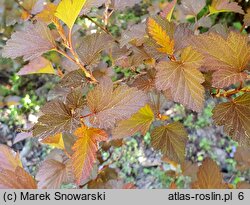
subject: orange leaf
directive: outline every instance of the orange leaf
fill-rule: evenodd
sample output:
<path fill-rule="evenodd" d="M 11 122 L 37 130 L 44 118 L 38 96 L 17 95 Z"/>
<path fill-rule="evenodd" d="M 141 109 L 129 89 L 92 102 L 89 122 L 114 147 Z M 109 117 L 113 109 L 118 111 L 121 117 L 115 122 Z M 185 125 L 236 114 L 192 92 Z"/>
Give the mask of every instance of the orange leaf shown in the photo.
<path fill-rule="evenodd" d="M 88 178 L 92 170 L 94 164 L 96 160 L 96 153 L 98 149 L 98 142 L 104 141 L 107 140 L 108 136 L 106 132 L 102 130 L 95 128 L 90 128 L 85 126 L 81 126 L 83 127 L 76 129 L 75 134 L 78 138 L 78 139 L 75 143 L 72 148 L 74 152 L 73 157 L 72 155 L 73 166 L 73 170 L 78 184 L 80 184 L 82 180 Z"/>
<path fill-rule="evenodd" d="M 37 14 L 35 18 L 39 20 L 49 24 L 50 23 L 52 22 L 54 18 L 57 18 L 54 15 L 56 11 L 57 7 L 58 6 L 52 3 L 48 3 L 48 4 L 44 6 L 44 10 L 38 14 Z"/>
<path fill-rule="evenodd" d="M 19 156 L 20 155 L 16 153 L 8 147 L 4 145 L 0 145 L 0 169 L 5 169 L 13 171 L 15 170 L 17 166 L 22 166 Z"/>
<path fill-rule="evenodd" d="M 32 176 L 27 173 L 24 169 L 18 166 L 14 171 L 6 170 L 1 170 L 0 168 L 0 189 L 36 189 L 37 187 L 37 186 L 36 182 Z"/>
<path fill-rule="evenodd" d="M 51 146 L 53 146 L 59 149 L 63 149 L 62 150 L 66 147 L 64 147 L 64 143 L 62 135 L 62 133 L 58 133 L 60 134 L 56 134 L 55 136 L 51 136 L 46 138 L 40 141 L 43 142 L 41 143 L 47 144 Z"/>

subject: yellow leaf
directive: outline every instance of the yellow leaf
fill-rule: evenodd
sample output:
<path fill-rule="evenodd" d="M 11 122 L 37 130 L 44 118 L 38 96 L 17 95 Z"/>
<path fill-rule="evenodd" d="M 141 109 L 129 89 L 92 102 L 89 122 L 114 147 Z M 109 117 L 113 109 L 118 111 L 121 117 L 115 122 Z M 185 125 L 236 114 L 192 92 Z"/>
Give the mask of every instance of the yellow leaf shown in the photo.
<path fill-rule="evenodd" d="M 50 61 L 42 57 L 39 57 L 35 59 L 30 61 L 29 63 L 22 68 L 21 69 L 17 74 L 20 75 L 39 74 L 56 74 L 52 64 Z"/>
<path fill-rule="evenodd" d="M 62 135 L 62 133 L 58 133 L 60 134 L 56 134 L 55 136 L 51 136 L 46 138 L 41 141 L 43 143 L 63 150 L 65 147 L 64 148 L 64 143 Z"/>
<path fill-rule="evenodd" d="M 244 12 L 240 6 L 239 6 L 237 2 L 229 2 L 229 0 L 213 0 L 211 6 L 209 6 L 210 15 L 211 14 L 213 14 L 223 12 L 234 12 L 244 14 Z"/>
<path fill-rule="evenodd" d="M 108 137 L 108 136 L 105 131 L 95 128 L 91 128 L 84 126 L 82 126 L 76 130 L 74 134 L 78 137 L 78 139 L 73 146 L 72 149 L 74 152 L 73 157 L 72 155 L 73 171 L 75 176 L 78 184 L 83 180 L 87 179 L 91 173 L 94 164 L 96 160 L 96 153 L 98 149 L 98 145 L 97 143 L 101 141 L 105 141 Z"/>
<path fill-rule="evenodd" d="M 55 74 L 55 71 L 51 63 L 50 62 L 44 67 L 39 69 L 36 73 L 40 73 L 43 74 L 41 73 L 46 74 Z"/>
<path fill-rule="evenodd" d="M 169 54 L 167 55 L 172 55 L 174 51 L 174 40 L 171 40 L 170 37 L 166 31 L 156 20 L 152 18 L 148 18 L 147 25 L 147 30 L 150 37 L 153 38 L 160 47 L 159 49 L 158 47 L 158 51 L 164 53 Z"/>
<path fill-rule="evenodd" d="M 130 118 L 126 120 L 120 121 L 117 126 L 114 130 L 113 133 L 114 139 L 117 139 L 125 137 L 129 137 L 137 133 L 137 132 L 141 132 L 144 136 L 145 135 L 149 128 L 151 124 L 154 119 L 154 114 L 152 110 L 149 105 L 147 105 L 142 108 Z"/>
<path fill-rule="evenodd" d="M 55 16 L 62 20 L 71 30 L 78 16 L 84 5 L 86 1 L 87 0 L 62 0 L 58 6 L 56 12 Z"/>

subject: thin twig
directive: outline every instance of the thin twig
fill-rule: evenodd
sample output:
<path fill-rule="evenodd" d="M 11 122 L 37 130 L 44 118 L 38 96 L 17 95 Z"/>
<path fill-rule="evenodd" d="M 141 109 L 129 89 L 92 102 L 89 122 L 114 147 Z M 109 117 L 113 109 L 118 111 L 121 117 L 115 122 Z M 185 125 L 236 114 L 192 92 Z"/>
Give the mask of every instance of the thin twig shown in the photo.
<path fill-rule="evenodd" d="M 245 25 L 244 22 L 240 29 L 240 33 L 242 33 L 243 32 L 245 28 Z"/>
<path fill-rule="evenodd" d="M 221 93 L 219 92 L 215 94 L 214 93 L 214 97 L 220 98 L 221 97 L 231 98 L 231 96 L 236 94 L 240 92 L 246 93 L 250 93 L 250 89 L 246 88 L 242 88 L 241 84 L 239 87 L 240 88 L 238 88 L 228 91 L 221 92 Z"/>
<path fill-rule="evenodd" d="M 68 41 L 69 45 L 69 49 L 73 56 L 74 56 L 75 62 L 83 71 L 86 74 L 84 75 L 92 81 L 90 82 L 96 83 L 98 82 L 95 78 L 91 73 L 91 72 L 86 69 L 84 65 L 80 62 L 79 58 L 73 47 L 72 38 L 72 27 L 69 32 Z"/>
<path fill-rule="evenodd" d="M 120 43 L 107 29 L 99 23 L 88 16 L 87 15 L 83 15 L 82 17 L 87 18 L 89 20 L 102 30 L 107 34 L 110 35 L 117 44 L 121 44 Z"/>

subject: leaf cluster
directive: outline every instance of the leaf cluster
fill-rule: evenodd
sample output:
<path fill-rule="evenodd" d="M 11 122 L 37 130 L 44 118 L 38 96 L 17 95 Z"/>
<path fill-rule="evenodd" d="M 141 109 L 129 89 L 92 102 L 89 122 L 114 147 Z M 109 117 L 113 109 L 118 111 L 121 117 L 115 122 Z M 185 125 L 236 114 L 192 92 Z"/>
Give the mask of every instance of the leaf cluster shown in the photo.
<path fill-rule="evenodd" d="M 114 147 L 114 141 L 139 134 L 145 135 L 148 131 L 151 135 L 151 144 L 154 149 L 161 151 L 163 157 L 173 164 L 181 164 L 183 175 L 192 175 L 192 188 L 230 188 L 224 181 L 218 165 L 212 159 L 206 158 L 200 167 L 189 162 L 185 162 L 185 150 L 188 139 L 188 134 L 181 122 L 176 122 L 162 111 L 163 104 L 167 101 L 178 103 L 195 112 L 202 112 L 206 98 L 213 97 L 221 99 L 213 110 L 213 118 L 216 125 L 224 127 L 224 131 L 242 147 L 250 147 L 250 90 L 248 86 L 250 51 L 247 35 L 243 34 L 244 27 L 248 25 L 249 11 L 245 16 L 244 23 L 241 31 L 232 30 L 225 32 L 220 24 L 212 25 L 210 17 L 222 12 L 232 12 L 244 15 L 244 11 L 237 3 L 226 0 L 213 0 L 210 6 L 204 1 L 186 0 L 169 2 L 157 12 L 148 14 L 146 20 L 132 26 L 122 32 L 120 36 L 113 35 L 109 28 L 113 21 L 112 16 L 140 3 L 140 0 L 113 0 L 109 1 L 85 0 L 62 0 L 58 3 L 31 1 L 24 1 L 18 4 L 22 12 L 24 28 L 13 33 L 3 49 L 3 57 L 14 59 L 21 56 L 28 63 L 18 72 L 19 75 L 38 74 L 51 74 L 59 76 L 61 80 L 54 90 L 54 95 L 41 110 L 42 114 L 32 129 L 33 136 L 45 144 L 49 144 L 57 148 L 42 163 L 34 180 L 23 168 L 18 155 L 5 147 L 0 146 L 0 188 L 57 188 L 66 183 L 73 183 L 80 187 L 87 185 L 91 188 L 135 188 L 130 184 L 124 184 L 118 177 L 115 171 L 106 165 L 99 170 L 97 166 L 104 162 L 100 156 L 104 144 Z M 118 77 L 113 73 L 116 67 L 129 70 L 133 75 Z M 76 27 L 76 21 L 80 25 L 85 22 L 93 23 L 96 29 Z M 59 64 L 46 56 L 54 52 L 62 58 Z M 88 15 L 93 8 L 102 11 L 101 16 L 92 17 Z M 191 17 L 195 19 L 194 24 L 188 24 L 186 20 Z M 197 175 L 187 170 L 196 166 Z M 203 8 L 207 8 L 207 13 L 199 14 Z M 207 32 L 203 33 L 201 28 L 208 28 Z"/>

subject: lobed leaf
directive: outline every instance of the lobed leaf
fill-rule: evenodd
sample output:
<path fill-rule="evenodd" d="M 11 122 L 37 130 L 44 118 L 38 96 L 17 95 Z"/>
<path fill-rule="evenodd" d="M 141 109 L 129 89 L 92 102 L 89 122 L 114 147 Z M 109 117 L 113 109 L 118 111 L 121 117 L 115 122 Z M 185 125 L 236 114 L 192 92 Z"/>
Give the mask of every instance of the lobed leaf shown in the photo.
<path fill-rule="evenodd" d="M 237 13 L 244 14 L 244 12 L 240 6 L 239 6 L 237 2 L 231 2 L 228 0 L 212 0 L 212 2 L 211 6 L 209 6 L 210 15 L 211 14 L 213 14 L 221 12 L 233 12 Z"/>
<path fill-rule="evenodd" d="M 200 1 L 194 0 L 182 0 L 181 3 L 181 9 L 185 15 L 193 16 L 197 16 L 197 15 L 206 5 L 206 0 L 198 0 Z"/>
<path fill-rule="evenodd" d="M 175 48 L 175 52 L 180 51 L 185 48 L 191 45 L 189 41 L 192 36 L 194 36 L 194 34 L 192 30 L 190 29 L 190 25 L 188 24 L 180 24 L 176 26 L 174 34 Z"/>
<path fill-rule="evenodd" d="M 78 127 L 79 123 L 80 116 L 77 110 L 73 109 L 61 101 L 59 100 L 55 100 L 46 104 L 42 109 L 43 115 L 38 119 L 38 123 L 34 126 L 33 135 L 33 136 L 41 138 L 45 138 L 63 132 L 71 132 L 71 133 Z"/>
<path fill-rule="evenodd" d="M 16 167 L 20 166 L 21 168 L 22 164 L 18 153 L 16 153 L 8 147 L 4 145 L 0 145 L 0 169 L 10 170 L 12 171 L 16 169 Z"/>
<path fill-rule="evenodd" d="M 56 11 L 55 16 L 62 20 L 71 30 L 73 26 L 84 5 L 86 1 L 87 0 L 62 0 L 59 4 Z"/>
<path fill-rule="evenodd" d="M 15 58 L 23 56 L 25 61 L 27 60 L 31 60 L 41 56 L 44 53 L 54 48 L 55 48 L 55 43 L 52 35 L 51 32 L 48 27 L 44 24 L 40 22 L 35 23 L 37 24 L 30 24 L 30 23 L 25 25 L 24 30 L 15 32 L 7 42 L 3 50 L 3 57 L 11 58 Z"/>
<path fill-rule="evenodd" d="M 98 149 L 98 142 L 104 141 L 107 140 L 108 136 L 104 131 L 99 129 L 86 127 L 87 126 L 82 126 L 75 131 L 75 134 L 78 138 L 72 148 L 74 152 L 72 157 L 73 169 L 78 185 L 79 183 L 80 185 L 81 181 L 87 179 L 91 173 L 94 164 L 96 160 L 96 153 Z"/>
<path fill-rule="evenodd" d="M 59 189 L 63 183 L 72 183 L 74 178 L 73 175 L 72 168 L 72 164 L 71 160 L 67 159 L 65 155 L 61 152 L 60 152 L 56 150 L 51 152 L 45 161 L 43 161 L 40 167 L 36 176 L 36 180 L 38 181 L 38 188 L 41 189 Z"/>
<path fill-rule="evenodd" d="M 26 65 L 22 68 L 21 69 L 17 74 L 20 75 L 39 74 L 56 74 L 54 69 L 52 63 L 46 59 L 42 57 L 38 57 L 38 58 L 32 60 Z"/>
<path fill-rule="evenodd" d="M 77 69 L 79 70 L 72 71 L 68 73 L 62 78 L 61 82 L 59 82 L 59 86 L 63 87 L 64 88 L 69 88 L 73 89 L 74 88 L 83 87 L 85 86 L 87 81 L 83 71 L 81 70 L 83 69 Z"/>
<path fill-rule="evenodd" d="M 213 113 L 213 118 L 216 124 L 220 126 L 224 126 L 224 132 L 231 136 L 233 140 L 237 141 L 240 145 L 245 146 L 250 146 L 250 94 L 246 93 L 236 98 L 231 102 L 228 102 L 219 104 L 214 108 Z"/>
<path fill-rule="evenodd" d="M 90 109 L 93 115 L 90 117 L 90 121 L 93 125 L 103 129 L 113 128 L 116 122 L 120 120 L 128 119 L 132 114 L 136 113 L 139 109 L 145 105 L 147 100 L 147 96 L 141 91 L 139 91 L 135 88 L 130 88 L 126 85 L 122 85 L 113 90 L 113 84 L 110 78 L 106 78 L 99 82 L 101 83 L 95 87 L 94 90 L 90 91 L 87 96 L 87 104 Z"/>
<path fill-rule="evenodd" d="M 221 35 L 214 33 L 203 35 L 198 36 L 193 38 L 194 42 L 194 47 L 199 51 L 205 56 L 205 60 L 204 67 L 210 70 L 214 70 L 213 77 L 212 86 L 219 88 L 227 87 L 233 84 L 243 81 L 247 78 L 247 74 L 243 71 L 248 68 L 248 64 L 250 59 L 250 49 L 248 43 L 247 36 L 242 35 L 231 31 L 226 39 L 221 36 Z"/>
<path fill-rule="evenodd" d="M 15 170 L 13 171 L 5 169 L 2 170 L 0 167 L 0 189 L 37 189 L 37 185 L 36 182 L 32 176 L 27 173 L 24 169 L 18 166 L 17 166 Z"/>
<path fill-rule="evenodd" d="M 170 38 L 170 37 L 166 30 L 153 18 L 149 17 L 147 20 L 147 31 L 150 37 L 155 40 L 156 44 L 158 44 L 158 46 L 161 46 L 158 49 L 159 52 L 165 53 L 169 55 L 172 55 L 174 52 L 174 40 Z"/>
<path fill-rule="evenodd" d="M 163 61 L 159 63 L 156 67 L 157 72 L 156 77 L 156 85 L 157 89 L 164 91 L 170 89 L 173 100 L 182 104 L 195 111 L 199 112 L 202 110 L 204 102 L 204 97 L 205 89 L 201 84 L 205 81 L 204 77 L 199 70 L 203 62 L 203 56 L 194 50 L 189 46 L 182 51 L 181 56 L 181 61 L 174 61 L 167 62 Z"/>
<path fill-rule="evenodd" d="M 138 88 L 139 90 L 146 91 L 146 92 L 155 89 L 155 81 L 156 71 L 152 69 L 152 70 L 147 71 L 146 75 L 140 76 L 140 77 L 135 79 L 132 83 L 131 86 Z"/>
<path fill-rule="evenodd" d="M 171 160 L 178 162 L 183 162 L 185 158 L 185 147 L 188 140 L 188 135 L 184 128 L 182 124 L 178 122 L 174 122 L 174 123 L 163 126 L 157 127 L 153 129 L 151 135 L 151 139 L 152 147 L 157 150 L 161 150 L 162 154 L 166 157 L 167 157 Z"/>
<path fill-rule="evenodd" d="M 197 189 L 226 189 L 227 187 L 223 180 L 223 177 L 218 166 L 212 159 L 208 158 L 206 158 L 203 162 L 201 166 L 199 168 L 197 175 L 197 181 L 193 183 L 192 184 L 192 188 Z"/>
<path fill-rule="evenodd" d="M 64 134 L 60 133 L 53 136 L 50 136 L 40 141 L 41 143 L 49 145 L 54 147 L 60 149 L 64 150 L 65 148 L 64 146 L 63 135 Z"/>
<path fill-rule="evenodd" d="M 113 135 L 113 139 L 118 139 L 132 136 L 138 132 L 141 132 L 142 135 L 145 135 L 154 119 L 154 114 L 152 110 L 149 105 L 145 105 L 144 107 L 140 109 L 137 113 L 133 114 L 130 119 L 120 121 L 115 128 L 112 133 Z"/>
<path fill-rule="evenodd" d="M 102 33 L 95 33 L 84 37 L 81 43 L 79 49 L 78 47 L 77 52 L 81 60 L 86 66 L 90 66 L 91 65 L 96 64 L 99 62 L 100 54 L 104 49 L 108 49 L 113 41 L 113 40 L 109 35 Z"/>

